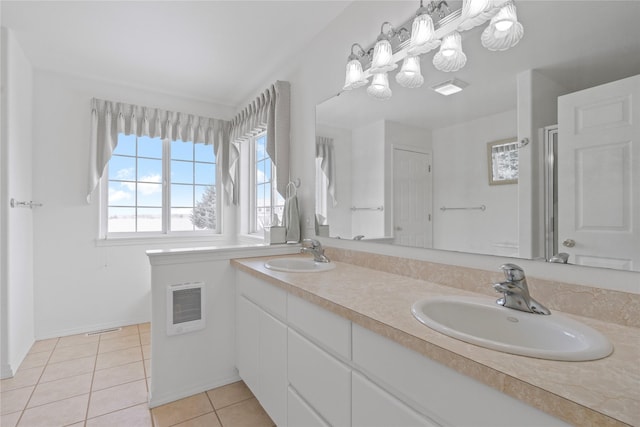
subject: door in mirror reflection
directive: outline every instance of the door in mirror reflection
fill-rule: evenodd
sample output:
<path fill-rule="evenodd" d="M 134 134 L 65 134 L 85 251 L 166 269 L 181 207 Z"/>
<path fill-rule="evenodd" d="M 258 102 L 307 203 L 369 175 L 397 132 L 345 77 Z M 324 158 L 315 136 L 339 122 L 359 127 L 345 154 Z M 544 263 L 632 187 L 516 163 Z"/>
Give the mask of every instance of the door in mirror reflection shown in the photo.
<path fill-rule="evenodd" d="M 406 149 L 394 147 L 393 152 L 393 238 L 394 244 L 414 247 L 431 248 L 433 239 L 432 228 L 432 201 L 431 154 L 417 149 Z"/>
<path fill-rule="evenodd" d="M 637 269 L 640 264 L 640 228 L 637 223 L 640 216 L 640 148 L 638 141 L 640 132 L 640 75 L 559 97 L 559 123 L 558 162 L 558 196 L 560 200 L 557 237 L 559 250 L 570 254 L 569 261 L 575 264 L 629 270 Z"/>

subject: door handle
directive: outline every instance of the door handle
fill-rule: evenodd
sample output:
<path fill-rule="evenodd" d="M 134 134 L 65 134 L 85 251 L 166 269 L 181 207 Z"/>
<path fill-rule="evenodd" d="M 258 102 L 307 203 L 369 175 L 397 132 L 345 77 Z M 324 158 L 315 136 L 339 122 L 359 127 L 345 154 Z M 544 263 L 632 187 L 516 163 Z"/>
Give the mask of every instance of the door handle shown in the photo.
<path fill-rule="evenodd" d="M 563 246 L 571 248 L 572 247 L 574 247 L 576 242 L 574 240 L 570 239 L 565 239 L 562 243 Z"/>

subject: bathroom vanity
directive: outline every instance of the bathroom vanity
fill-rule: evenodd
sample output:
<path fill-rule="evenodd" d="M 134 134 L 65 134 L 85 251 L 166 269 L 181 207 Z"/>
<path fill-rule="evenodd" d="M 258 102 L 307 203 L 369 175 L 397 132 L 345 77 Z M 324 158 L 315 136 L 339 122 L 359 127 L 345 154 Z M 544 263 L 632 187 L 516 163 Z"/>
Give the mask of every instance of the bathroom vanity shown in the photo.
<path fill-rule="evenodd" d="M 584 362 L 565 362 L 518 356 L 478 347 L 440 334 L 419 323 L 411 314 L 411 305 L 417 300 L 439 296 L 486 296 L 453 287 L 338 262 L 335 269 L 317 273 L 274 272 L 263 265 L 272 257 L 232 259 L 236 274 L 236 356 L 238 372 L 278 426 L 374 426 L 405 425 L 444 426 L 481 425 L 493 426 L 610 425 L 640 425 L 640 368 L 636 363 L 640 348 L 637 328 L 585 317 L 567 315 L 601 332 L 613 343 L 615 353 L 603 359 Z"/>

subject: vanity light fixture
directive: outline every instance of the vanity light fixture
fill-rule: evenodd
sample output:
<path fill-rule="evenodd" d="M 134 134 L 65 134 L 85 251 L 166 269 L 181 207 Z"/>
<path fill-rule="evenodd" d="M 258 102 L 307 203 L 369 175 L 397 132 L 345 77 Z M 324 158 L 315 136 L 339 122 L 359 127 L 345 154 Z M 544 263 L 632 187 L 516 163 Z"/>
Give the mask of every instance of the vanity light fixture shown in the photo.
<path fill-rule="evenodd" d="M 396 82 L 404 87 L 411 88 L 422 86 L 424 80 L 420 68 L 421 56 L 439 47 L 439 51 L 434 56 L 432 61 L 435 68 L 445 72 L 455 72 L 465 66 L 467 58 L 462 49 L 462 39 L 461 32 L 469 30 L 490 20 L 489 24 L 482 34 L 481 41 L 484 47 L 493 51 L 502 51 L 514 46 L 521 40 L 524 32 L 522 25 L 518 22 L 514 0 L 464 0 L 461 8 L 451 12 L 446 0 L 432 0 L 425 6 L 422 0 L 416 14 L 397 29 L 388 22 L 382 24 L 380 33 L 374 45 L 366 50 L 357 43 L 353 45 L 348 59 L 344 89 L 349 90 L 365 85 L 373 75 L 372 83 L 367 90 L 369 94 L 379 99 L 387 99 L 391 97 L 387 73 L 397 68 L 397 62 L 403 61 L 401 69 L 396 76 Z"/>
<path fill-rule="evenodd" d="M 456 78 L 443 82 L 433 86 L 430 88 L 444 96 L 448 96 L 457 93 L 461 91 L 469 84 L 465 82 Z"/>

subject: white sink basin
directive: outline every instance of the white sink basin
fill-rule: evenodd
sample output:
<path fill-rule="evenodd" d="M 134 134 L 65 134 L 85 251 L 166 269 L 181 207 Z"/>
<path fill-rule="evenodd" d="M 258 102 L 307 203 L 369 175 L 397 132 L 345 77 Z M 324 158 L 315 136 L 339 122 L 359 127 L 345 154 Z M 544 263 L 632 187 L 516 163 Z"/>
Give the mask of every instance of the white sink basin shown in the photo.
<path fill-rule="evenodd" d="M 457 339 L 484 347 L 508 353 L 553 360 L 578 361 L 593 360 L 606 357 L 613 351 L 613 347 L 606 337 L 599 332 L 581 323 L 558 314 L 544 315 L 529 313 L 503 307 L 490 300 L 468 297 L 438 297 L 419 301 L 412 305 L 412 313 L 420 322 L 437 331 Z"/>
<path fill-rule="evenodd" d="M 289 258 L 276 258 L 268 260 L 265 264 L 266 268 L 277 271 L 290 272 L 319 272 L 331 270 L 335 268 L 335 264 L 330 262 L 329 263 L 317 262 L 310 258 L 291 257 Z"/>

